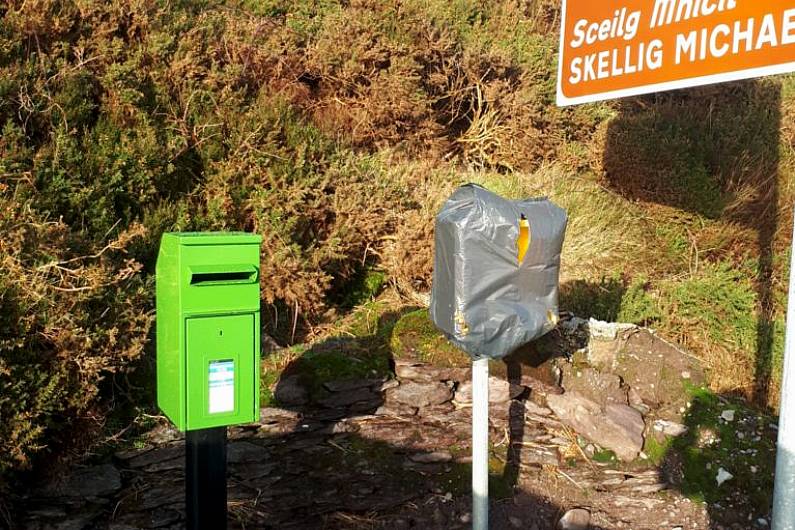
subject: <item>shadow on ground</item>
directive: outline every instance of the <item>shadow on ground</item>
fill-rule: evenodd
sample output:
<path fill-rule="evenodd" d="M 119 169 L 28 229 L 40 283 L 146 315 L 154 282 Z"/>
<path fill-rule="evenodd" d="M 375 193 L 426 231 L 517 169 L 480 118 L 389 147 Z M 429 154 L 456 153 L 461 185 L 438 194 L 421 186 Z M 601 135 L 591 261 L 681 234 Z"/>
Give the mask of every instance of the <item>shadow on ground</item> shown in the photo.
<path fill-rule="evenodd" d="M 433 365 L 422 363 L 422 348 L 432 345 L 436 354 L 444 350 L 438 332 L 428 336 L 426 311 L 374 314 L 360 329 L 371 332 L 351 335 L 344 332 L 299 353 L 289 348 L 271 355 L 285 358 L 284 372 L 274 394 L 294 400 L 263 408 L 260 424 L 229 428 L 228 464 L 230 528 L 361 529 L 464 529 L 470 527 L 470 412 L 458 392 L 470 376 L 465 357 L 452 357 Z M 552 529 L 560 517 L 571 508 L 584 507 L 591 513 L 591 528 L 747 528 L 747 515 L 760 513 L 754 506 L 766 496 L 767 455 L 754 438 L 772 439 L 768 419 L 742 407 L 740 403 L 694 388 L 692 406 L 686 417 L 688 433 L 679 439 L 662 439 L 655 460 L 622 464 L 610 459 L 584 458 L 572 443 L 577 438 L 541 405 L 544 393 L 560 392 L 548 361 L 577 349 L 559 329 L 502 362 L 493 363 L 495 376 L 511 380 L 518 391 L 511 398 L 491 405 L 491 529 Z M 20 499 L 19 528 L 182 528 L 184 524 L 184 446 L 181 436 L 163 423 L 147 435 L 142 444 L 73 471 L 54 487 L 38 490 Z M 736 477 L 719 488 L 713 487 L 715 469 L 704 471 L 707 463 L 730 470 Z M 401 389 L 413 398 L 396 403 L 394 372 L 399 374 Z M 681 494 L 708 501 L 715 517 L 711 523 L 704 508 Z M 760 492 L 744 502 L 741 497 L 749 483 Z M 671 484 L 669 491 L 656 491 L 660 474 Z M 722 412 L 734 409 L 732 421 L 721 419 Z M 305 393 L 296 390 L 294 377 L 300 377 Z M 733 445 L 713 442 L 708 433 Z M 340 358 L 349 360 L 351 366 L 339 365 Z M 448 402 L 454 393 L 459 407 Z"/>

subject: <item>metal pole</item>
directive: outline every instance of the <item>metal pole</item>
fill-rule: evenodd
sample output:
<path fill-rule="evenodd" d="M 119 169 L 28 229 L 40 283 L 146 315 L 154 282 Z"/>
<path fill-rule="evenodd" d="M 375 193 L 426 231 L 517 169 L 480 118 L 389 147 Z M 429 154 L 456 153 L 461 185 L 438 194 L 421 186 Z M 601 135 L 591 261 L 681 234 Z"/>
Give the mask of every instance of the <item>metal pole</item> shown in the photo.
<path fill-rule="evenodd" d="M 186 517 L 188 530 L 225 530 L 227 526 L 226 466 L 227 460 L 226 449 L 227 433 L 226 426 L 206 429 L 187 431 L 186 436 Z"/>
<path fill-rule="evenodd" d="M 783 375 L 779 420 L 777 455 L 772 522 L 771 530 L 795 530 L 795 416 L 795 357 L 795 244 L 792 249 L 789 284 Z"/>
<path fill-rule="evenodd" d="M 488 359 L 473 360 L 472 381 L 473 404 L 472 415 L 472 490 L 473 530 L 487 530 L 489 518 L 488 465 L 488 441 L 489 389 L 489 363 Z"/>

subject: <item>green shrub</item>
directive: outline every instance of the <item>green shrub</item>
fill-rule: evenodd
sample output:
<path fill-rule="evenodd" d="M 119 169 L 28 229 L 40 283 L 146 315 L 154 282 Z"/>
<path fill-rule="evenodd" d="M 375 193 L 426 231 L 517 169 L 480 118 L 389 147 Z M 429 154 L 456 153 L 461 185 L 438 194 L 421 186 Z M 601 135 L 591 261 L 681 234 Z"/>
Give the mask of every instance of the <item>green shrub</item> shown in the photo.
<path fill-rule="evenodd" d="M 98 389 L 105 378 L 128 370 L 142 354 L 151 322 L 151 289 L 140 273 L 140 265 L 123 254 L 128 243 L 143 232 L 140 225 L 132 226 L 100 248 L 93 248 L 87 256 L 79 255 L 70 249 L 80 247 L 64 223 L 42 221 L 33 215 L 29 206 L 16 203 L 0 194 L 0 269 L 0 418 L 0 473 L 29 466 L 31 456 L 49 445 L 49 436 L 78 416 L 99 411 Z"/>

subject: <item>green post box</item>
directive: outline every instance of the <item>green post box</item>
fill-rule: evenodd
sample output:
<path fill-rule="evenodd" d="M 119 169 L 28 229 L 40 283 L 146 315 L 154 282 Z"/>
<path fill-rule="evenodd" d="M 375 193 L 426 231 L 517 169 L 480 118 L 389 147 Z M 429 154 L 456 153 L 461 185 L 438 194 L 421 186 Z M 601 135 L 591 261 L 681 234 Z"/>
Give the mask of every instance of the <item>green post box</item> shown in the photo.
<path fill-rule="evenodd" d="M 156 268 L 157 397 L 159 407 L 180 431 L 189 431 L 259 421 L 260 295 L 259 286 L 260 236 L 241 232 L 205 232 L 201 233 L 165 233 L 162 238 Z"/>

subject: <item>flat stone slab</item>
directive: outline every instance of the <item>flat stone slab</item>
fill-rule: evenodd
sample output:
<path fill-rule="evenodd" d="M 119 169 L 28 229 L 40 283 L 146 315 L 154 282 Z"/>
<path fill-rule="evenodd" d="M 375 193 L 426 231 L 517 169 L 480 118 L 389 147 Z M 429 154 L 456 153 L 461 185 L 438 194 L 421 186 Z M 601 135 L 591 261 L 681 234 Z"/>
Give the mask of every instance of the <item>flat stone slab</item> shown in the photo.
<path fill-rule="evenodd" d="M 268 460 L 270 453 L 266 448 L 249 442 L 240 441 L 227 444 L 227 462 L 231 464 L 254 462 L 259 462 Z"/>
<path fill-rule="evenodd" d="M 282 404 L 296 406 L 304 405 L 309 402 L 309 395 L 307 389 L 303 386 L 300 375 L 290 375 L 280 379 L 277 383 L 274 393 L 276 400 Z"/>
<path fill-rule="evenodd" d="M 441 404 L 449 401 L 453 399 L 453 392 L 449 386 L 441 382 L 426 382 L 424 383 L 409 381 L 387 391 L 386 396 L 386 402 L 396 402 L 408 406 L 421 408 Z"/>
<path fill-rule="evenodd" d="M 115 494 L 122 486 L 120 473 L 113 464 L 102 464 L 76 470 L 62 479 L 44 489 L 42 493 L 51 497 L 57 496 L 82 498 L 91 497 L 103 497 Z"/>
<path fill-rule="evenodd" d="M 373 402 L 382 400 L 380 393 L 373 392 L 368 386 L 361 387 L 338 391 L 333 393 L 329 396 L 320 400 L 319 403 L 325 407 L 334 408 L 347 407 L 360 402 Z"/>
<path fill-rule="evenodd" d="M 151 450 L 129 459 L 126 463 L 129 467 L 136 468 L 144 467 L 180 457 L 184 459 L 185 451 L 184 445 L 179 445 L 167 446 Z"/>
<path fill-rule="evenodd" d="M 489 378 L 489 403 L 496 404 L 501 403 L 505 403 L 521 395 L 527 389 L 524 386 L 511 384 L 506 380 L 491 376 Z M 455 401 L 459 403 L 472 403 L 472 385 L 471 381 L 465 381 L 459 385 L 455 393 Z"/>
<path fill-rule="evenodd" d="M 605 408 L 574 390 L 561 395 L 551 395 L 547 397 L 548 405 L 561 421 L 595 443 L 613 451 L 622 461 L 632 461 L 638 456 L 643 446 L 643 434 L 645 426 L 642 416 L 638 411 L 626 405 L 609 404 Z"/>
<path fill-rule="evenodd" d="M 563 368 L 562 385 L 566 391 L 576 391 L 603 406 L 610 404 L 628 405 L 628 388 L 622 384 L 621 378 L 617 375 L 600 371 L 590 367 L 582 368 L 568 364 Z"/>
<path fill-rule="evenodd" d="M 356 390 L 362 388 L 370 388 L 381 384 L 385 381 L 382 379 L 370 379 L 361 379 L 339 380 L 324 382 L 322 387 L 331 392 L 342 392 Z"/>

